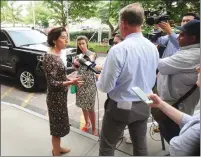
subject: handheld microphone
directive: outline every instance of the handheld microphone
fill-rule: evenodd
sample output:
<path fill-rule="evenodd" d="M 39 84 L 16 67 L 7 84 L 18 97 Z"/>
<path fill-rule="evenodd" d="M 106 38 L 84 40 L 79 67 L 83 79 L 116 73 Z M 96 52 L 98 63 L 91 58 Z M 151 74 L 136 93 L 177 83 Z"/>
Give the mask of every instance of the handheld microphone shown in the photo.
<path fill-rule="evenodd" d="M 87 66 L 88 68 L 89 69 L 95 73 L 98 74 L 102 73 L 101 72 L 94 69 L 94 68 L 96 65 L 97 64 L 90 62 L 92 61 L 87 61 L 86 58 L 85 60 L 83 55 L 80 55 L 78 59 L 79 63 L 84 66 Z"/>

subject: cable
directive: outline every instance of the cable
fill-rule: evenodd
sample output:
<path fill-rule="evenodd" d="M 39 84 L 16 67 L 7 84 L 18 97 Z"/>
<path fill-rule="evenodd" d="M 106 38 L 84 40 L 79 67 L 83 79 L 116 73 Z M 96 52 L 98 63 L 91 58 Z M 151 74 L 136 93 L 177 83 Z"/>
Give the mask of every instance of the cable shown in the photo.
<path fill-rule="evenodd" d="M 153 126 L 157 126 L 154 122 L 154 118 L 150 115 L 151 120 L 152 118 L 152 123 L 150 127 L 149 133 L 152 140 L 156 141 L 160 141 L 162 140 L 157 140 L 152 137 L 152 136 L 154 133 L 154 131 L 151 132 Z"/>
<path fill-rule="evenodd" d="M 120 144 L 114 149 L 118 149 L 121 144 L 122 144 L 124 136 L 123 138 L 123 136 L 118 140 L 120 141 L 121 140 Z"/>
<path fill-rule="evenodd" d="M 100 140 L 100 136 L 99 127 L 100 126 L 99 123 L 99 108 L 100 106 L 99 101 L 98 90 L 96 85 L 96 91 L 97 95 L 96 93 L 97 97 L 98 109 L 98 138 L 99 136 L 98 142 Z M 96 82 L 96 78 L 94 74 L 93 76 L 94 76 L 95 83 Z"/>

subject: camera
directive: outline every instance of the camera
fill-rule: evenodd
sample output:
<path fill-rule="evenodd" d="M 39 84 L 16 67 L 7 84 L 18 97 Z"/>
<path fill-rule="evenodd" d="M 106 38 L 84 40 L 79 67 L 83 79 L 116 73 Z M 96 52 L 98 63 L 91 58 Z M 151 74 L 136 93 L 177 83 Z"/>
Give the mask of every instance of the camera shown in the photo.
<path fill-rule="evenodd" d="M 156 41 L 159 37 L 163 36 L 163 32 L 161 30 L 161 32 L 149 34 L 147 36 L 148 40 L 150 40 L 152 42 L 156 42 Z"/>
<path fill-rule="evenodd" d="M 160 13 L 157 11 L 145 11 L 146 22 L 149 26 L 150 25 L 158 24 L 163 21 L 166 22 L 168 21 L 168 17 L 170 16 L 165 13 Z"/>

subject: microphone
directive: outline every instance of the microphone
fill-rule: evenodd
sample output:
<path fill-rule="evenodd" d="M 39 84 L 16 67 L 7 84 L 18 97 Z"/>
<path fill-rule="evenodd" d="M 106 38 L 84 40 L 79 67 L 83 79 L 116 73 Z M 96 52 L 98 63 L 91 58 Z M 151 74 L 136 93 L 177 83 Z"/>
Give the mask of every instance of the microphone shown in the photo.
<path fill-rule="evenodd" d="M 94 69 L 94 68 L 96 65 L 97 64 L 93 63 L 92 62 L 85 59 L 84 58 L 83 53 L 81 56 L 80 54 L 78 60 L 81 65 L 89 67 L 87 68 L 89 69 L 95 73 L 98 74 L 102 73 L 101 72 Z"/>

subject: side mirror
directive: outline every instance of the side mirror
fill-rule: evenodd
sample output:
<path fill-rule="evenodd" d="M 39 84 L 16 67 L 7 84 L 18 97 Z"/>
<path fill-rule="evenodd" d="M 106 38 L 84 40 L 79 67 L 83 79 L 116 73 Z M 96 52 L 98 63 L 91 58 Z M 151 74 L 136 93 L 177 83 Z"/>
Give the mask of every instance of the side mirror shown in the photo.
<path fill-rule="evenodd" d="M 11 47 L 11 44 L 6 41 L 0 41 L 0 46 L 6 46 Z"/>

